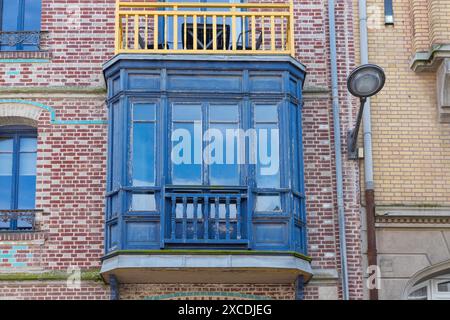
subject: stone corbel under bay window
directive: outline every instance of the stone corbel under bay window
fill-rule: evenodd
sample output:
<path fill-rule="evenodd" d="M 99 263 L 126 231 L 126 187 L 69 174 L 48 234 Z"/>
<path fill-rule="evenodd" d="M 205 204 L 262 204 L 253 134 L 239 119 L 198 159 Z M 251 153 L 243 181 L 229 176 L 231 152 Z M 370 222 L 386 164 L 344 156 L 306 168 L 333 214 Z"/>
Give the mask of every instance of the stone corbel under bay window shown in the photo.
<path fill-rule="evenodd" d="M 442 63 L 437 72 L 437 97 L 439 117 L 440 122 L 445 123 L 450 123 L 450 58 L 444 58 Z"/>

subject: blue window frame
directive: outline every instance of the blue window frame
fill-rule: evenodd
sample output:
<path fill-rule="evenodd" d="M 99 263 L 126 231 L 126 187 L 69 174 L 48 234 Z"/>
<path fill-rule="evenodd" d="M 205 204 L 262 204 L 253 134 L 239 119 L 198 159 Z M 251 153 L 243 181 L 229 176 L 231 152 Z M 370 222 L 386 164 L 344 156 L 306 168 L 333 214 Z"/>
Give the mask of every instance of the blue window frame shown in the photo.
<path fill-rule="evenodd" d="M 9 45 L 9 43 L 1 43 L 0 46 L 1 51 L 16 51 L 20 50 L 29 51 L 34 51 L 38 50 L 38 44 L 29 44 L 25 41 L 21 41 L 25 36 L 24 31 L 31 31 L 38 32 L 41 28 L 41 0 L 0 0 L 0 13 L 1 11 L 0 20 L 1 32 L 18 32 L 15 36 L 17 39 L 17 44 L 13 45 Z M 6 39 L 6 37 L 1 37 L 0 39 Z"/>
<path fill-rule="evenodd" d="M 0 127 L 0 210 L 26 210 L 35 209 L 36 174 L 37 136 L 36 129 L 22 126 L 20 127 Z M 19 218 L 6 221 L 0 221 L 0 230 L 32 229 L 32 225 L 28 222 Z"/>
<path fill-rule="evenodd" d="M 393 0 L 384 0 L 385 18 L 385 24 L 388 25 L 392 25 L 394 24 L 393 5 Z"/>

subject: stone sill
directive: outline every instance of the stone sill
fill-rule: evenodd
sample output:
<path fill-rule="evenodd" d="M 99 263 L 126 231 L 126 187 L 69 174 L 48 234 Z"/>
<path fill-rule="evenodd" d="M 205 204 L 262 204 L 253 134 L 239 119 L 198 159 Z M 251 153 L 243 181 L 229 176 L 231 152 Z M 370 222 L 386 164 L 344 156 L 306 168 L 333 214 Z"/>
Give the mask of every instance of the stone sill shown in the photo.
<path fill-rule="evenodd" d="M 434 45 L 429 51 L 423 52 L 416 52 L 412 58 L 410 64 L 410 68 L 415 72 L 435 72 L 440 65 L 440 62 L 445 58 L 450 58 L 450 44 L 443 44 L 441 45 Z"/>

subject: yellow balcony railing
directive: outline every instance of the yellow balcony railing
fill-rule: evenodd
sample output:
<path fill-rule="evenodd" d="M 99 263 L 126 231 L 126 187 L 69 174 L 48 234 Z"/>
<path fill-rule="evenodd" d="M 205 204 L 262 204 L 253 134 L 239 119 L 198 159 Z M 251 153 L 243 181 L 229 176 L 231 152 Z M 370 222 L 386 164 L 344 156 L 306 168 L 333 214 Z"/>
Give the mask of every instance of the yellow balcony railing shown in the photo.
<path fill-rule="evenodd" d="M 117 1 L 116 7 L 115 36 L 115 53 L 144 53 L 167 54 L 179 53 L 192 54 L 227 54 L 231 55 L 242 54 L 289 54 L 294 55 L 293 18 L 293 6 L 292 0 L 288 3 L 260 3 L 248 3 L 244 4 L 232 3 L 147 2 L 123 1 Z"/>

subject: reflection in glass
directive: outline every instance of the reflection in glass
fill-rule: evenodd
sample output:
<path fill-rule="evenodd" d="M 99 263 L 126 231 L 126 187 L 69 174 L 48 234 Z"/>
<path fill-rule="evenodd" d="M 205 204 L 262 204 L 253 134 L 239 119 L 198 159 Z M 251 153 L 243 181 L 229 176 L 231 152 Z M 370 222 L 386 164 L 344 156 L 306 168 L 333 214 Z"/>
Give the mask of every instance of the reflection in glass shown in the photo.
<path fill-rule="evenodd" d="M 133 194 L 132 197 L 132 206 L 131 210 L 136 211 L 155 211 L 156 209 L 156 204 L 155 195 L 153 194 Z"/>
<path fill-rule="evenodd" d="M 258 195 L 256 201 L 256 206 L 255 211 L 260 212 L 280 212 L 281 210 L 281 199 L 279 195 Z"/>

